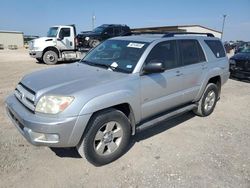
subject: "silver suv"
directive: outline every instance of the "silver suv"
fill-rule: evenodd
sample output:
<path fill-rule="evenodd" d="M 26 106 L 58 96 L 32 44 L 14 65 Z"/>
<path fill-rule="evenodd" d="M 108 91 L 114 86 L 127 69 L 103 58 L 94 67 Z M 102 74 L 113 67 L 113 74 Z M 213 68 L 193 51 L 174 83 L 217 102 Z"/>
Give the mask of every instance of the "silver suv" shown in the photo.
<path fill-rule="evenodd" d="M 6 107 L 8 115 L 22 135 L 33 145 L 56 147 L 76 147 L 80 155 L 95 165 L 103 165 L 111 162 L 120 157 L 125 151 L 132 135 L 135 135 L 137 131 L 149 127 L 157 122 L 191 110 L 199 116 L 207 116 L 212 113 L 220 96 L 221 87 L 229 78 L 229 65 L 222 42 L 210 34 L 206 36 L 169 33 L 164 35 L 149 35 L 118 37 L 107 40 L 88 53 L 81 61 L 68 65 L 63 65 L 26 75 L 18 84 L 14 92 L 6 100 Z"/>

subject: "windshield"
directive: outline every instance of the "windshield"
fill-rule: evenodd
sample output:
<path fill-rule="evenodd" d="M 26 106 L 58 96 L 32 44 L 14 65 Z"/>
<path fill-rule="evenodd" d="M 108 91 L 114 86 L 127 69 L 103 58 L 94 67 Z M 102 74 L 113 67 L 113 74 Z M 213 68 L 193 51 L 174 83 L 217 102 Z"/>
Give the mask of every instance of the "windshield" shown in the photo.
<path fill-rule="evenodd" d="M 58 28 L 59 27 L 51 27 L 47 33 L 47 37 L 56 37 L 57 36 Z"/>
<path fill-rule="evenodd" d="M 80 61 L 84 63 L 94 66 L 102 66 L 102 67 L 111 69 L 114 71 L 122 72 L 131 73 L 134 69 L 143 52 L 144 52 L 148 45 L 148 43 L 142 42 L 129 41 L 117 40 L 106 40 L 91 51 Z"/>
<path fill-rule="evenodd" d="M 239 52 L 244 53 L 250 53 L 250 45 L 246 45 L 244 46 L 240 48 L 239 47 Z"/>
<path fill-rule="evenodd" d="M 105 27 L 98 27 L 94 29 L 93 32 L 96 33 L 102 33 L 104 31 Z"/>

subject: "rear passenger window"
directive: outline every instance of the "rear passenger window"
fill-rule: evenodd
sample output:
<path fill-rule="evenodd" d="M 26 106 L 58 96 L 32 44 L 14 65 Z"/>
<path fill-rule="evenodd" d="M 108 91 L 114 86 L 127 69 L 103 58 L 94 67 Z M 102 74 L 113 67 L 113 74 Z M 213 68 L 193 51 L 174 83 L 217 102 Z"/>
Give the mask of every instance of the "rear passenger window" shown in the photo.
<path fill-rule="evenodd" d="M 212 51 L 216 57 L 217 58 L 225 57 L 226 56 L 225 51 L 222 44 L 219 40 L 205 40 L 205 42 L 209 47 Z"/>
<path fill-rule="evenodd" d="M 198 41 L 196 40 L 179 40 L 179 46 L 181 57 L 182 62 L 184 66 L 187 65 L 198 63 L 206 61 L 204 53 Z"/>
<path fill-rule="evenodd" d="M 116 36 L 120 35 L 121 31 L 121 27 L 115 27 L 114 30 L 114 35 Z"/>
<path fill-rule="evenodd" d="M 178 66 L 177 56 L 176 41 L 165 41 L 167 42 L 162 42 L 156 45 L 150 52 L 147 58 L 145 63 L 147 64 L 151 62 L 162 62 L 165 68 L 166 69 L 170 69 L 178 67 L 179 65 Z"/>
<path fill-rule="evenodd" d="M 130 33 L 130 29 L 127 27 L 122 27 L 122 29 L 121 34 L 125 34 Z"/>

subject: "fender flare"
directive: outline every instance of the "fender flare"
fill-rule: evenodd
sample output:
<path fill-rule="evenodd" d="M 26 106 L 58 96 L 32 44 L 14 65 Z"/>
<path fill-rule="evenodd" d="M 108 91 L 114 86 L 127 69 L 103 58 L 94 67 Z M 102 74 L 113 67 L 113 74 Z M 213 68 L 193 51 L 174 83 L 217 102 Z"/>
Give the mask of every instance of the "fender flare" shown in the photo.
<path fill-rule="evenodd" d="M 130 91 L 122 90 L 117 91 L 108 93 L 107 93 L 103 95 L 97 96 L 93 98 L 83 105 L 79 114 L 79 115 L 88 114 L 92 114 L 92 115 L 96 112 L 122 104 L 128 104 L 130 109 L 131 114 L 131 117 L 128 117 L 131 121 L 132 135 L 135 134 L 136 119 L 140 118 L 141 113 L 140 110 L 141 109 L 136 109 L 136 101 L 135 97 L 133 97 L 134 94 Z"/>
<path fill-rule="evenodd" d="M 45 52 L 51 50 L 56 52 L 58 56 L 59 59 L 61 57 L 60 52 L 58 48 L 54 46 L 49 46 L 43 49 L 43 52 L 42 56 L 43 56 Z"/>

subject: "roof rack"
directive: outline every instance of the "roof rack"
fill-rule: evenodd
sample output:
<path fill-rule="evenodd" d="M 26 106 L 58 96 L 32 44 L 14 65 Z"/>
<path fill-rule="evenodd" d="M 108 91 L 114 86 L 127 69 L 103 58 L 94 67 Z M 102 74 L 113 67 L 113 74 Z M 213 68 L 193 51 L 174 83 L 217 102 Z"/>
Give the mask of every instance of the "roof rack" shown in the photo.
<path fill-rule="evenodd" d="M 137 32 L 131 31 L 131 34 L 136 35 L 150 34 L 164 34 L 164 35 L 169 33 L 167 32 L 153 31 L 149 31 Z"/>
<path fill-rule="evenodd" d="M 211 33 L 203 33 L 189 32 L 168 32 L 170 33 L 166 33 L 163 37 L 163 38 L 166 37 L 174 37 L 176 35 L 206 35 L 208 37 L 216 37 Z"/>

